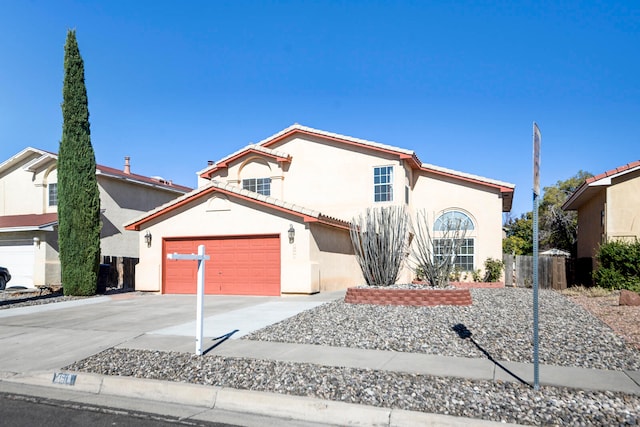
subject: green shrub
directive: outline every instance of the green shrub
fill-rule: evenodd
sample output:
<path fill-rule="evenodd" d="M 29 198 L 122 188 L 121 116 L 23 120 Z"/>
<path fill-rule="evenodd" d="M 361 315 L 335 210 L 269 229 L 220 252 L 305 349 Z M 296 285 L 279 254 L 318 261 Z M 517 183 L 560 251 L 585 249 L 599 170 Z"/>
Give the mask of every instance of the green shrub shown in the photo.
<path fill-rule="evenodd" d="M 487 258 L 485 261 L 485 282 L 496 282 L 500 279 L 504 265 L 504 261 L 491 258 Z"/>
<path fill-rule="evenodd" d="M 477 269 L 472 272 L 473 281 L 475 282 L 479 282 L 482 280 L 482 276 L 481 271 L 480 269 Z"/>
<path fill-rule="evenodd" d="M 636 240 L 634 243 L 619 241 L 612 241 L 602 245 L 601 246 L 597 255 L 598 267 L 594 274 L 594 278 L 597 285 L 609 289 L 626 289 L 640 293 L 640 242 Z"/>

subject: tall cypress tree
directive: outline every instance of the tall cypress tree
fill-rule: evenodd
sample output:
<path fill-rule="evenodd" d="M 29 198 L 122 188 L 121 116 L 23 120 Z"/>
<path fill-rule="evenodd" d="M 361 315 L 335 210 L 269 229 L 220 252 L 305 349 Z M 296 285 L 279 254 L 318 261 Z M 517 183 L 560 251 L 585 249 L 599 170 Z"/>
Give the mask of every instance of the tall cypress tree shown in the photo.
<path fill-rule="evenodd" d="M 69 30 L 66 38 L 64 61 L 63 101 L 62 105 L 63 127 L 58 159 L 58 235 L 63 289 L 65 295 L 92 295 L 96 294 L 100 251 L 100 204 L 96 173 L 95 155 L 91 144 L 88 103 L 84 74 L 84 64 L 78 48 L 75 30 Z"/>

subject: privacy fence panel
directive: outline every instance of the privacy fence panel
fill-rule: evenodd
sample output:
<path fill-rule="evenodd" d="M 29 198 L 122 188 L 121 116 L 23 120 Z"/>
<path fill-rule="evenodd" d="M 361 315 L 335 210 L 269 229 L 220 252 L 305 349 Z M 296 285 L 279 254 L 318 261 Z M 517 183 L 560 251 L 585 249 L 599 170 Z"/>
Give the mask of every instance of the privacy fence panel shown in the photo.
<path fill-rule="evenodd" d="M 101 264 L 105 264 L 109 265 L 106 286 L 110 288 L 127 289 L 135 289 L 135 265 L 139 262 L 138 258 L 103 256 L 102 259 Z"/>
<path fill-rule="evenodd" d="M 566 289 L 567 285 L 567 259 L 563 257 L 553 256 L 540 256 L 538 263 L 538 284 L 541 289 L 555 289 L 557 290 Z M 516 256 L 506 254 L 502 256 L 505 263 L 505 286 L 518 287 L 533 287 L 533 256 L 516 255 Z"/>

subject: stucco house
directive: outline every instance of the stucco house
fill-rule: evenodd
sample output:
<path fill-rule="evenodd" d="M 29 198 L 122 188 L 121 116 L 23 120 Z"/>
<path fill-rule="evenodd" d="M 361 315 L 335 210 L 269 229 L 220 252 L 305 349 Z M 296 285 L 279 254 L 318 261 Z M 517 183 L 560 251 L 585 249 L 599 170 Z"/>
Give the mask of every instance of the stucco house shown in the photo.
<path fill-rule="evenodd" d="M 584 280 L 591 281 L 590 276 L 591 271 L 595 264 L 596 257 L 600 244 L 614 239 L 632 240 L 640 238 L 640 161 L 635 161 L 585 180 L 562 206 L 563 210 L 570 210 L 577 211 L 578 217 L 577 243 L 578 273 Z"/>
<path fill-rule="evenodd" d="M 28 147 L 0 164 L 0 265 L 8 267 L 13 277 L 9 285 L 30 287 L 60 285 L 60 267 L 58 254 L 57 223 L 57 155 L 37 148 Z M 130 219 L 188 192 L 192 189 L 157 178 L 152 178 L 131 173 L 129 159 L 125 157 L 125 165 L 123 170 L 97 165 L 96 173 L 100 195 L 102 228 L 101 235 L 101 255 L 119 257 L 138 258 L 139 250 L 137 233 L 124 230 L 123 224 Z"/>
<path fill-rule="evenodd" d="M 457 258 L 459 267 L 466 271 L 481 269 L 487 257 L 501 259 L 502 213 L 511 210 L 514 188 L 512 184 L 422 163 L 413 151 L 295 124 L 255 144 L 249 145 L 209 165 L 198 173 L 198 188 L 129 222 L 125 229 L 139 231 L 140 261 L 136 268 L 136 290 L 168 293 L 195 293 L 197 262 L 168 260 L 166 255 L 174 253 L 196 253 L 198 245 L 204 244 L 212 260 L 205 262 L 205 293 L 213 294 L 281 295 L 287 293 L 306 294 L 339 289 L 364 283 L 350 240 L 349 221 L 369 208 L 404 204 L 412 215 L 419 210 L 426 210 L 434 220 L 452 215 L 468 218 L 471 228 L 464 243 L 464 255 Z M 414 273 L 407 266 L 402 273 L 401 281 L 410 281 Z M 147 246 L 145 236 L 153 242 Z"/>

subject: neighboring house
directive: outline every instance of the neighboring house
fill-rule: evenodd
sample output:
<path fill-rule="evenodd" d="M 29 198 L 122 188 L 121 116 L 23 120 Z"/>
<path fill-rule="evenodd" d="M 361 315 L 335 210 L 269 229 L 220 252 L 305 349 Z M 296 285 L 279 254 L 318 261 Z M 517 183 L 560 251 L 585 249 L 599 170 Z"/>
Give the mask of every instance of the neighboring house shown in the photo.
<path fill-rule="evenodd" d="M 640 161 L 636 161 L 587 179 L 577 189 L 562 206 L 563 210 L 570 210 L 577 211 L 578 217 L 577 246 L 578 276 L 591 282 L 590 273 L 595 264 L 596 257 L 600 244 L 613 240 L 628 240 L 632 241 L 640 237 Z"/>
<path fill-rule="evenodd" d="M 57 210 L 58 199 L 57 188 L 57 154 L 29 147 L 0 164 L 0 265 L 8 267 L 12 275 L 11 285 L 29 286 L 60 285 L 60 265 L 58 255 L 57 227 L 58 223 Z M 160 179 L 147 177 L 131 173 L 129 158 L 125 158 L 124 170 L 97 165 L 96 173 L 100 195 L 102 228 L 101 235 L 101 255 L 108 256 L 138 258 L 138 234 L 124 230 L 123 224 L 136 216 L 188 192 L 190 188 L 174 184 Z"/>
<path fill-rule="evenodd" d="M 296 124 L 256 144 L 250 145 L 216 162 L 199 172 L 199 188 L 126 224 L 126 229 L 140 231 L 140 262 L 136 268 L 136 289 L 169 293 L 195 293 L 196 261 L 167 261 L 167 253 L 197 253 L 197 245 L 204 244 L 212 260 L 205 262 L 205 292 L 213 294 L 279 295 L 283 293 L 311 293 L 339 289 L 364 283 L 361 272 L 354 256 L 349 234 L 349 220 L 371 208 L 394 205 L 406 206 L 413 217 L 418 210 L 425 210 L 433 221 L 453 215 L 468 220 L 472 227 L 464 243 L 464 255 L 458 257 L 458 266 L 466 272 L 481 268 L 488 257 L 501 259 L 502 213 L 510 211 L 515 185 L 422 163 L 413 151 L 306 127 Z M 405 267 L 400 281 L 412 280 L 412 271 Z M 144 235 L 152 237 L 152 246 L 146 247 Z"/>

